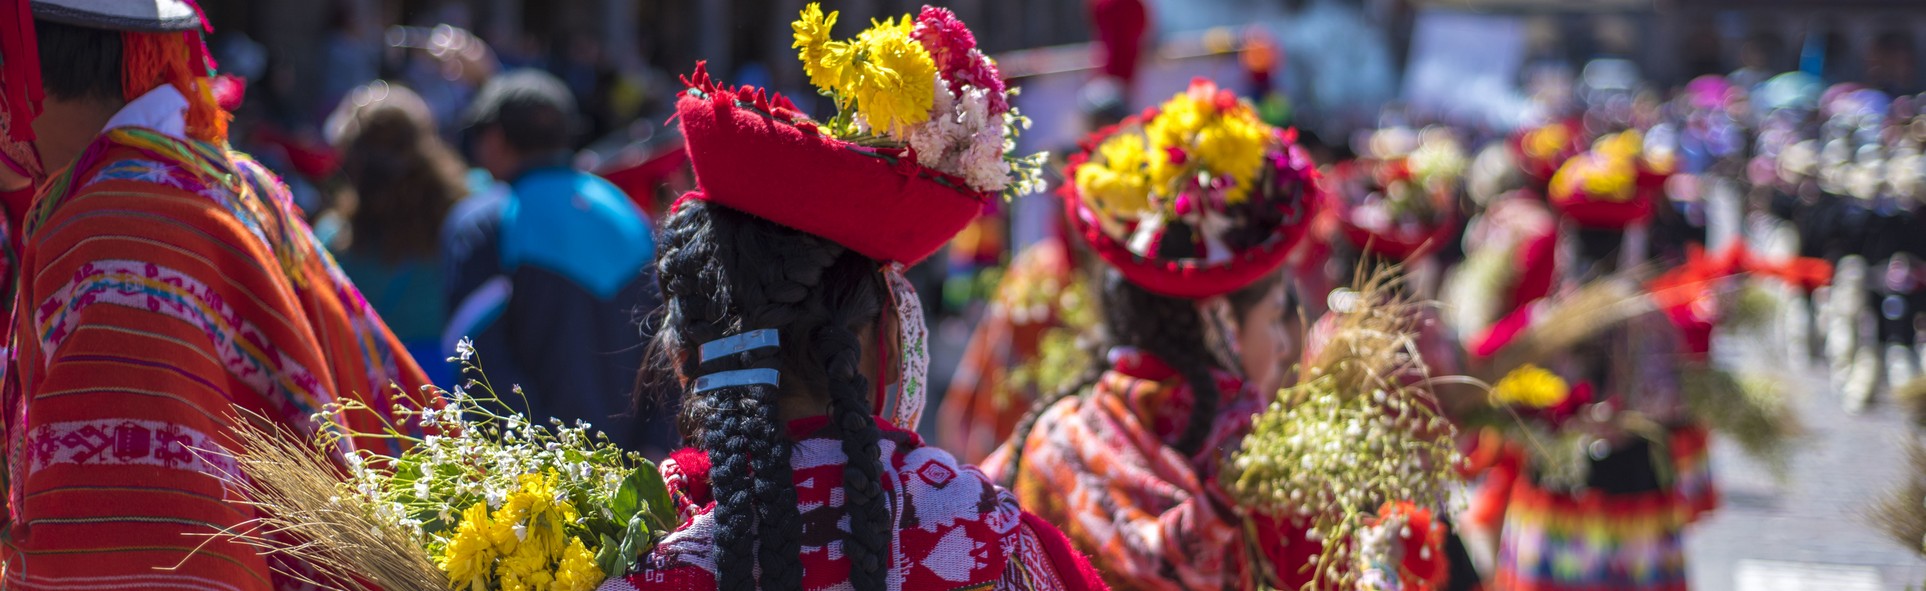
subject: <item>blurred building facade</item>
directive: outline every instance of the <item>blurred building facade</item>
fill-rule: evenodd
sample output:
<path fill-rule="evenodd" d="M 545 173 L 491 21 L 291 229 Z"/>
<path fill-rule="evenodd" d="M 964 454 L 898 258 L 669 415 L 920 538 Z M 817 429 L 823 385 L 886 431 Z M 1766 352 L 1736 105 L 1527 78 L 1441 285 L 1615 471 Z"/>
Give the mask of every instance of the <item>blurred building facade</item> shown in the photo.
<path fill-rule="evenodd" d="M 698 59 L 708 59 L 711 71 L 731 79 L 744 78 L 791 90 L 802 85 L 804 79 L 789 44 L 789 25 L 808 0 L 302 0 L 202 0 L 202 4 L 220 35 L 242 35 L 265 49 L 268 65 L 262 81 L 275 93 L 299 101 L 322 101 L 329 69 L 338 68 L 342 53 L 384 50 L 384 31 L 392 25 L 429 26 L 446 23 L 472 31 L 485 39 L 508 65 L 540 65 L 558 71 L 573 67 L 628 71 L 651 68 L 668 76 L 689 72 Z M 954 0 L 935 2 L 955 10 L 977 33 L 980 45 L 991 52 L 1088 40 L 1083 0 Z M 838 31 L 852 35 L 871 19 L 915 12 L 924 0 L 823 0 L 825 8 L 843 11 Z M 326 106 L 302 104 L 294 109 L 311 112 Z"/>

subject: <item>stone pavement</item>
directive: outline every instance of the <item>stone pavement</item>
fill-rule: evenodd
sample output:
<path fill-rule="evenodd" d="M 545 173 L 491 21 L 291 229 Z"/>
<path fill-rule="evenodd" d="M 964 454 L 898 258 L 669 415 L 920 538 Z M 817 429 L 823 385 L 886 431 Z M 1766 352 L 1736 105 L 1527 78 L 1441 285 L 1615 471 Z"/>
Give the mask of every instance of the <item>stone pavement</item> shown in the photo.
<path fill-rule="evenodd" d="M 1926 560 L 1886 537 L 1868 514 L 1869 507 L 1891 490 L 1906 470 L 1904 439 L 1912 433 L 1901 413 L 1883 397 L 1863 416 L 1844 413 L 1839 395 L 1828 388 L 1820 363 L 1787 363 L 1763 344 L 1773 340 L 1755 335 L 1723 335 L 1719 345 L 1729 366 L 1777 377 L 1794 396 L 1806 434 L 1797 445 L 1786 482 L 1779 482 L 1727 441 L 1715 441 L 1713 452 L 1715 475 L 1724 495 L 1722 507 L 1688 531 L 1689 564 L 1693 591 L 1826 591 L 1899 590 L 1919 587 L 1926 582 Z"/>

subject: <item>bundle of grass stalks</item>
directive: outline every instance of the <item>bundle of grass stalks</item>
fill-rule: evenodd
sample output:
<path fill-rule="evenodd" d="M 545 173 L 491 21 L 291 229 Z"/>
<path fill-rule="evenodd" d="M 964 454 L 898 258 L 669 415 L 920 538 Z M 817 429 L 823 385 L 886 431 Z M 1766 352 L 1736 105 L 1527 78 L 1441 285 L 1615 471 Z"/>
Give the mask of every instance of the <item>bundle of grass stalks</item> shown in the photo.
<path fill-rule="evenodd" d="M 1245 508 L 1306 521 L 1311 535 L 1325 541 L 1323 553 L 1310 565 L 1314 576 L 1305 589 L 1353 589 L 1361 568 L 1354 537 L 1386 501 L 1405 501 L 1419 507 L 1440 507 L 1447 501 L 1460 459 L 1453 441 L 1456 429 L 1439 415 L 1428 372 L 1416 346 L 1420 304 L 1392 288 L 1396 274 L 1384 271 L 1362 281 L 1348 310 L 1338 312 L 1338 325 L 1329 340 L 1302 371 L 1303 381 L 1279 392 L 1267 410 L 1254 418 L 1253 428 L 1231 460 L 1228 481 L 1231 495 Z"/>
<path fill-rule="evenodd" d="M 350 590 L 377 588 L 389 591 L 443 591 L 449 589 L 447 578 L 422 548 L 424 540 L 380 511 L 367 496 L 347 489 L 339 467 L 319 440 L 302 436 L 255 414 L 236 421 L 234 433 L 236 448 L 247 452 L 232 455 L 242 474 L 228 478 L 260 516 L 235 529 L 213 536 L 256 548 L 262 555 L 280 555 L 308 565 L 310 569 L 275 568 L 284 576 L 319 588 Z"/>
<path fill-rule="evenodd" d="M 1893 388 L 1894 399 L 1898 404 L 1908 415 L 1917 427 L 1926 427 L 1926 377 L 1919 377 Z"/>
<path fill-rule="evenodd" d="M 1656 300 L 1640 288 L 1640 282 L 1635 279 L 1636 271 L 1596 279 L 1567 294 L 1550 301 L 1534 315 L 1534 322 L 1495 355 L 1494 370 L 1499 375 L 1528 363 L 1545 364 L 1555 356 L 1595 337 L 1606 330 L 1637 317 L 1657 310 Z"/>
<path fill-rule="evenodd" d="M 1789 443 L 1801 430 L 1783 390 L 1771 380 L 1757 377 L 1742 377 L 1703 363 L 1687 365 L 1681 373 L 1680 378 L 1685 403 L 1691 415 L 1705 422 L 1707 426 L 1731 438 L 1749 455 L 1765 464 L 1776 478 L 1783 480 L 1789 468 Z"/>
<path fill-rule="evenodd" d="M 1729 297 L 1730 299 L 1720 323 L 1726 327 L 1747 330 L 1756 330 L 1766 326 L 1775 318 L 1781 314 L 1782 307 L 1778 298 L 1766 289 L 1751 283 L 1741 284 Z"/>
<path fill-rule="evenodd" d="M 1926 447 L 1915 438 L 1908 441 L 1909 468 L 1905 481 L 1871 507 L 1866 517 L 1875 523 L 1895 541 L 1926 557 Z"/>

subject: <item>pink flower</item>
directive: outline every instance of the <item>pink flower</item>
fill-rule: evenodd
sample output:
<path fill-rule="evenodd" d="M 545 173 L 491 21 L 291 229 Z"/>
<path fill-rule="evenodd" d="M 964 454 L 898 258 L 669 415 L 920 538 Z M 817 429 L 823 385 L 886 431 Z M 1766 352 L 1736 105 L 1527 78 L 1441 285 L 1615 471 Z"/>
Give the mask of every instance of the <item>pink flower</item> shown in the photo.
<path fill-rule="evenodd" d="M 1166 153 L 1169 163 L 1177 165 L 1184 165 L 1187 161 L 1187 154 L 1182 148 L 1175 146 L 1167 146 Z"/>
<path fill-rule="evenodd" d="M 949 9 L 938 7 L 924 6 L 916 21 L 912 34 L 930 53 L 939 69 L 947 73 L 962 69 L 968 65 L 970 51 L 976 48 L 974 36 L 963 22 Z"/>
<path fill-rule="evenodd" d="M 930 54 L 938 68 L 940 76 L 947 81 L 952 93 L 961 94 L 961 88 L 966 85 L 988 90 L 990 95 L 990 115 L 1000 114 L 1009 111 L 1002 76 L 992 61 L 977 48 L 973 34 L 953 12 L 945 8 L 925 6 L 918 16 L 911 34 Z"/>

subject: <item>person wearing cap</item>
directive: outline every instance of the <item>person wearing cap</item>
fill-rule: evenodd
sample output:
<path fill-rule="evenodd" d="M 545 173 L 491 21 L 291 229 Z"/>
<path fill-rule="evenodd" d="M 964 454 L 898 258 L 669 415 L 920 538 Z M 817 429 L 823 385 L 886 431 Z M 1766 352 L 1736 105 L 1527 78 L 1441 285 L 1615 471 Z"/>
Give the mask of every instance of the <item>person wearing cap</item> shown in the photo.
<path fill-rule="evenodd" d="M 573 167 L 572 130 L 579 126 L 575 102 L 563 82 L 538 70 L 517 70 L 489 79 L 471 107 L 464 135 L 471 162 L 499 181 L 455 207 L 442 229 L 442 248 L 449 319 L 442 341 L 449 351 L 460 338 L 470 337 L 492 382 L 519 386 L 530 416 L 587 421 L 625 449 L 662 451 L 673 442 L 659 405 L 644 404 L 642 421 L 629 420 L 629 404 L 646 339 L 640 319 L 656 307 L 645 269 L 655 250 L 648 220 L 618 188 L 600 177 Z"/>
<path fill-rule="evenodd" d="M 1071 386 L 1039 401 L 1005 445 L 985 461 L 992 474 L 1012 486 L 1021 502 L 1062 527 L 1079 548 L 1093 555 L 1112 587 L 1128 589 L 1251 589 L 1260 583 L 1293 590 L 1312 581 L 1309 565 L 1323 549 L 1287 520 L 1242 508 L 1225 492 L 1225 459 L 1251 431 L 1251 416 L 1264 409 L 1287 377 L 1292 344 L 1285 328 L 1286 282 L 1281 269 L 1323 200 L 1315 169 L 1290 132 L 1262 123 L 1251 104 L 1201 78 L 1161 106 L 1094 135 L 1071 161 L 1064 208 L 1073 232 L 1102 259 L 1102 278 L 1096 281 L 1104 338 L 1089 371 Z"/>
<path fill-rule="evenodd" d="M 999 196 L 1034 191 L 1040 160 L 1008 153 L 1008 124 L 1019 120 L 993 62 L 976 49 L 970 32 L 949 10 L 925 7 L 917 17 L 882 21 L 852 41 L 829 38 L 837 15 L 811 3 L 794 25 L 795 43 L 815 85 L 839 108 L 837 117 L 821 122 L 802 115 L 788 99 L 760 88 L 720 86 L 700 64 L 676 102 L 696 178 L 696 190 L 681 197 L 665 220 L 655 270 L 665 310 L 652 354 L 681 397 L 681 426 L 686 446 L 660 464 L 682 523 L 643 557 L 637 570 L 604 585 L 605 590 L 959 589 L 1080 590 L 1105 588 L 1088 563 L 1054 527 L 1030 514 L 982 472 L 917 437 L 929 358 L 926 329 L 917 295 L 902 271 L 936 251 Z M 884 67 L 897 76 L 857 76 Z"/>
<path fill-rule="evenodd" d="M 247 527 L 257 511 L 231 491 L 236 467 L 221 451 L 239 421 L 316 436 L 313 413 L 346 405 L 349 425 L 360 432 L 382 433 L 385 414 L 397 406 L 416 407 L 425 380 L 415 362 L 319 245 L 281 183 L 252 159 L 227 147 L 226 114 L 214 101 L 199 9 L 189 0 L 10 0 L 0 3 L 1 128 L 7 160 L 37 180 L 38 191 L 21 221 L 17 282 L 9 296 L 17 305 L 3 391 L 7 543 L 0 547 L 7 589 L 134 588 L 269 589 L 295 587 L 302 566 L 217 535 Z M 399 454 L 397 439 L 347 441 L 350 447 Z"/>

